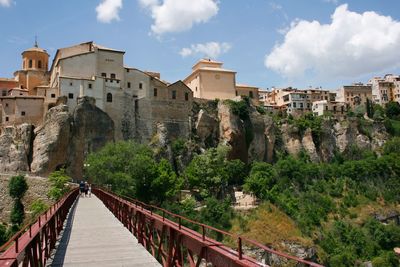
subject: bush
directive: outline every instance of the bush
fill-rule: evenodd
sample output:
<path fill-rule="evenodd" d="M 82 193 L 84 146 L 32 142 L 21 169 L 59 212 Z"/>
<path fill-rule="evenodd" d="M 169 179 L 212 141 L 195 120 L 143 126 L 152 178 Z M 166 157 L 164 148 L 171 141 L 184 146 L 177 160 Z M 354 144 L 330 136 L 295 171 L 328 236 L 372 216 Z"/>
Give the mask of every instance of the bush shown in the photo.
<path fill-rule="evenodd" d="M 386 116 L 391 119 L 393 119 L 397 118 L 400 114 L 400 104 L 397 102 L 388 102 L 385 107 L 386 112 Z"/>
<path fill-rule="evenodd" d="M 51 186 L 48 194 L 50 198 L 51 198 L 57 201 L 58 200 L 68 192 L 69 188 L 67 184 L 67 183 L 71 181 L 71 178 L 66 174 L 65 169 L 60 169 L 62 170 L 56 171 L 54 172 L 49 175 L 49 179 Z"/>
<path fill-rule="evenodd" d="M 17 199 L 15 198 L 22 199 L 28 189 L 28 186 L 25 177 L 26 176 L 20 175 L 16 176 L 11 177 L 11 179 L 9 183 L 9 193 L 12 198 Z"/>
<path fill-rule="evenodd" d="M 249 117 L 249 102 L 244 99 L 243 100 L 237 101 L 229 100 L 225 100 L 225 103 L 229 106 L 232 113 L 238 116 L 243 120 L 247 120 Z"/>
<path fill-rule="evenodd" d="M 7 233 L 7 229 L 6 226 L 0 223 L 0 246 L 2 246 L 8 239 Z"/>
<path fill-rule="evenodd" d="M 16 199 L 14 202 L 13 207 L 11 211 L 10 218 L 11 223 L 14 225 L 19 227 L 23 223 L 25 216 L 24 211 L 24 207 L 20 199 Z"/>
<path fill-rule="evenodd" d="M 37 218 L 37 217 L 48 209 L 48 206 L 43 200 L 39 199 L 35 199 L 37 200 L 33 201 L 30 207 L 31 215 L 31 217 L 33 220 Z"/>
<path fill-rule="evenodd" d="M 395 137 L 390 140 L 386 142 L 383 148 L 383 153 L 387 155 L 391 153 L 400 154 L 400 137 Z"/>

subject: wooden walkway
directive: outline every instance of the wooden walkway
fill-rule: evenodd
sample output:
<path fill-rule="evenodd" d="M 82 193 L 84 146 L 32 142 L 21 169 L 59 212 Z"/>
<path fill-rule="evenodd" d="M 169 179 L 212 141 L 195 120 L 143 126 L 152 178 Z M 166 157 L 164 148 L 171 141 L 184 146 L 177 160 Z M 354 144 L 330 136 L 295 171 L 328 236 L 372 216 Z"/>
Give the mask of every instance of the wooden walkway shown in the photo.
<path fill-rule="evenodd" d="M 66 222 L 66 226 L 53 259 L 49 261 L 49 266 L 72 266 L 76 267 L 83 266 L 87 267 L 94 266 L 143 266 L 150 267 L 161 266 L 156 259 L 139 244 L 136 239 L 114 216 L 103 204 L 98 198 L 93 195 L 90 197 L 80 198 L 72 209 Z"/>

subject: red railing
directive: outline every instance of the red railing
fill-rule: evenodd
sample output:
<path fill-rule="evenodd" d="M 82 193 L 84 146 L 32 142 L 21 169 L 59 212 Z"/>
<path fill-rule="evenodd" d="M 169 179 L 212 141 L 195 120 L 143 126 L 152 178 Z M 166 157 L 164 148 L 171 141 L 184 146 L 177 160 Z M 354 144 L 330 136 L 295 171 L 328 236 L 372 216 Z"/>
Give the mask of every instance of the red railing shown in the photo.
<path fill-rule="evenodd" d="M 38 217 L 37 221 L 31 224 L 26 225 L 18 232 L 5 244 L 0 249 L 0 267 L 32 266 L 45 266 L 51 252 L 55 247 L 58 236 L 63 228 L 63 225 L 69 211 L 78 195 L 78 189 L 74 189 L 66 195 L 60 200 L 49 208 L 48 210 Z"/>
<path fill-rule="evenodd" d="M 250 248 L 264 252 L 265 255 L 274 255 L 279 258 L 282 258 L 286 266 L 292 261 L 294 266 L 324 267 L 318 264 L 295 257 L 272 249 L 260 243 L 241 236 L 226 232 L 215 228 L 189 219 L 153 205 L 149 205 L 139 201 L 126 197 L 122 198 L 104 189 L 94 188 L 93 192 L 105 205 L 124 225 L 152 255 L 166 267 L 177 266 L 199 266 L 202 262 L 210 263 L 214 266 L 269 266 L 265 263 L 261 263 L 259 260 L 244 254 L 244 243 Z M 211 231 L 218 233 L 226 240 L 234 241 L 237 245 L 236 248 L 232 248 L 211 238 L 206 234 Z M 202 230 L 198 232 L 182 225 L 185 222 L 193 225 Z"/>

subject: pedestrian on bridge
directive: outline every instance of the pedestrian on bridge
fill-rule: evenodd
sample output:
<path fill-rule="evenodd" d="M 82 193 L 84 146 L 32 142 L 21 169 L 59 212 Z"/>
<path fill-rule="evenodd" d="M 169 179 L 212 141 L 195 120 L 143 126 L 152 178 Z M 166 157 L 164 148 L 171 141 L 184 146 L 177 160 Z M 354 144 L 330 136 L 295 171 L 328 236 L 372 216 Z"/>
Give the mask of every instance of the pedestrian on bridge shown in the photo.
<path fill-rule="evenodd" d="M 79 185 L 79 188 L 81 196 L 84 196 L 85 188 L 85 182 L 83 181 L 81 181 Z"/>

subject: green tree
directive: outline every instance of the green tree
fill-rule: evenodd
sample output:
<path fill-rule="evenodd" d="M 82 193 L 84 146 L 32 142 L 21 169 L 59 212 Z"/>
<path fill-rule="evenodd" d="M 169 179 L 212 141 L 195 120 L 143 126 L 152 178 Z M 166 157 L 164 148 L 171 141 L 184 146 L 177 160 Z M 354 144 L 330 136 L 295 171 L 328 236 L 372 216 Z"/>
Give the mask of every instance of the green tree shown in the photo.
<path fill-rule="evenodd" d="M 272 165 L 268 163 L 260 162 L 254 162 L 252 166 L 249 176 L 246 180 L 244 185 L 244 189 L 249 192 L 253 192 L 258 198 L 263 199 L 271 199 L 271 191 L 273 187 L 276 183 L 276 173 Z"/>
<path fill-rule="evenodd" d="M 19 227 L 20 227 L 24 220 L 25 216 L 24 210 L 24 206 L 22 203 L 22 199 L 28 189 L 28 185 L 26 181 L 25 176 L 21 175 L 19 175 L 11 177 L 8 187 L 9 185 L 9 193 L 10 195 L 14 200 L 13 208 L 12 208 L 10 216 L 10 220 L 12 224 L 13 229 L 11 230 L 15 232 Z"/>
<path fill-rule="evenodd" d="M 157 169 L 157 176 L 152 182 L 151 188 L 152 192 L 155 197 L 157 203 L 163 203 L 166 199 L 170 199 L 176 196 L 183 185 L 183 181 L 177 176 L 173 170 L 172 166 L 170 164 L 166 159 L 162 159 L 158 164 Z"/>
<path fill-rule="evenodd" d="M 230 200 L 226 198 L 223 202 L 212 197 L 206 199 L 205 203 L 205 207 L 200 211 L 200 221 L 205 224 L 210 225 L 218 229 L 223 230 L 228 230 L 231 226 L 231 221 L 233 218 L 233 210 L 230 206 Z M 222 241 L 222 234 L 218 233 L 215 233 L 211 235 L 217 239 L 217 240 Z"/>
<path fill-rule="evenodd" d="M 28 185 L 26 181 L 25 176 L 21 175 L 11 177 L 9 184 L 9 193 L 12 198 L 16 199 L 22 199 L 28 189 Z"/>
<path fill-rule="evenodd" d="M 390 140 L 386 142 L 383 149 L 384 153 L 385 154 L 387 155 L 391 153 L 400 154 L 400 137 L 395 137 Z"/>
<path fill-rule="evenodd" d="M 0 246 L 4 244 L 8 239 L 7 233 L 7 229 L 6 226 L 0 223 Z"/>
<path fill-rule="evenodd" d="M 224 146 L 221 146 L 209 149 L 202 154 L 195 156 L 185 170 L 185 175 L 190 189 L 196 188 L 200 190 L 200 193 L 203 198 L 213 196 L 217 198 L 223 198 L 231 182 L 237 179 L 236 175 L 242 172 L 242 166 L 236 161 L 232 163 L 228 163 L 227 157 L 228 147 Z"/>
<path fill-rule="evenodd" d="M 136 198 L 145 202 L 154 202 L 158 204 L 176 195 L 182 184 L 181 179 L 177 177 L 168 161 L 163 159 L 158 163 L 156 162 L 152 151 L 148 146 L 129 141 L 121 141 L 116 143 L 109 143 L 99 151 L 88 156 L 87 162 L 89 166 L 87 170 L 89 175 L 94 183 L 101 185 L 109 184 L 116 193 Z"/>
<path fill-rule="evenodd" d="M 70 177 L 66 174 L 65 169 L 60 169 L 59 171 L 55 171 L 50 174 L 49 177 L 49 181 L 51 185 L 48 195 L 51 199 L 58 200 L 67 193 L 69 189 L 68 184 L 71 180 L 71 177 Z"/>
<path fill-rule="evenodd" d="M 392 102 L 388 102 L 385 107 L 386 112 L 386 116 L 392 119 L 393 119 L 397 118 L 400 114 L 400 104 L 398 102 L 394 102 L 390 101 Z"/>

